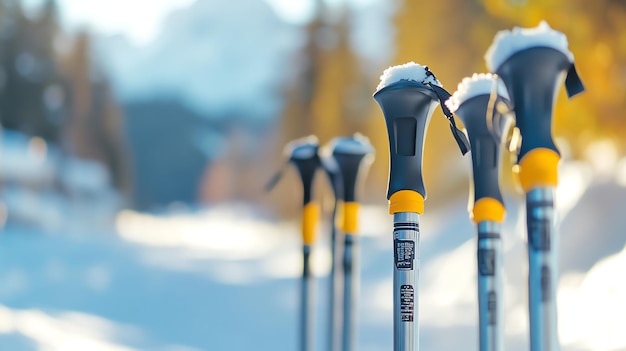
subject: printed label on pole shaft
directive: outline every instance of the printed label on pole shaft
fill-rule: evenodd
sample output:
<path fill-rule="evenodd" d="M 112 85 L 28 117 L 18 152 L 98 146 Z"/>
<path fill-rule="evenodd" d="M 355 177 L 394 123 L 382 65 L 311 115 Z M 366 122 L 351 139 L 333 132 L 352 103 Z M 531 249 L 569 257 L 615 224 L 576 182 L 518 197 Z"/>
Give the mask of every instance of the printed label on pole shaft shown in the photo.
<path fill-rule="evenodd" d="M 550 236 L 550 222 L 548 219 L 540 218 L 534 218 L 528 221 L 529 238 L 528 238 L 533 249 L 540 251 L 549 251 L 551 247 Z"/>
<path fill-rule="evenodd" d="M 414 289 L 412 285 L 401 285 L 400 292 L 400 313 L 402 322 L 414 322 Z"/>
<path fill-rule="evenodd" d="M 492 325 L 492 326 L 497 324 L 497 296 L 495 291 L 489 291 L 487 297 L 488 322 L 488 325 Z"/>
<path fill-rule="evenodd" d="M 412 240 L 405 240 L 395 239 L 394 242 L 395 251 L 394 252 L 394 258 L 395 264 L 397 269 L 410 270 L 414 270 L 415 248 L 415 242 Z"/>
<path fill-rule="evenodd" d="M 482 276 L 495 276 L 495 249 L 478 249 L 478 264 L 479 274 Z"/>
<path fill-rule="evenodd" d="M 551 272 L 548 266 L 545 265 L 541 267 L 540 287 L 541 285 L 541 302 L 549 302 L 552 300 L 551 295 L 552 284 L 551 279 Z"/>

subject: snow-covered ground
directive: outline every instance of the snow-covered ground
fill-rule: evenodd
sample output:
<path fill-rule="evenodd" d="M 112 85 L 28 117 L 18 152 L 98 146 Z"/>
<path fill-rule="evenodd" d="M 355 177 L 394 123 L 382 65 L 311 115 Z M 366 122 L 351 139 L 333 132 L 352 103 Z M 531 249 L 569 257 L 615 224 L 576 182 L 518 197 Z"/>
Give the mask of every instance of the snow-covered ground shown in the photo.
<path fill-rule="evenodd" d="M 199 212 L 155 215 L 127 211 L 119 213 L 116 221 L 117 235 L 86 233 L 82 235 L 35 231 L 9 224 L 0 235 L 0 350 L 20 351 L 41 350 L 79 350 L 108 351 L 148 350 L 167 351 L 216 350 L 295 350 L 297 343 L 299 274 L 301 267 L 298 222 L 276 222 L 259 217 L 253 209 L 236 205 L 225 205 Z M 626 267 L 625 232 L 626 187 L 621 176 L 599 176 L 586 164 L 565 163 L 557 196 L 561 220 L 561 279 L 559 287 L 559 331 L 564 350 L 622 350 L 626 348 L 626 280 L 623 273 Z M 467 216 L 465 196 L 440 209 L 428 209 L 421 220 L 420 323 L 420 346 L 429 350 L 477 350 L 476 278 L 474 229 Z M 358 314 L 358 347 L 359 351 L 390 350 L 392 343 L 392 266 L 391 219 L 384 207 L 365 207 L 362 213 L 361 280 Z M 527 350 L 527 328 L 523 208 L 509 195 L 505 237 L 506 349 Z M 329 249 L 324 225 L 314 255 L 314 270 L 318 277 L 317 350 L 326 350 L 326 301 Z"/>
<path fill-rule="evenodd" d="M 10 225 L 15 224 L 26 225 L 32 229 L 38 228 L 42 231 L 62 231 L 66 233 L 81 233 L 87 228 L 100 232 L 110 232 L 112 220 L 123 204 L 121 195 L 113 188 L 111 176 L 106 167 L 97 161 L 77 158 L 64 152 L 57 146 L 38 137 L 31 137 L 20 132 L 0 129 L 0 229 L 7 221 Z"/>

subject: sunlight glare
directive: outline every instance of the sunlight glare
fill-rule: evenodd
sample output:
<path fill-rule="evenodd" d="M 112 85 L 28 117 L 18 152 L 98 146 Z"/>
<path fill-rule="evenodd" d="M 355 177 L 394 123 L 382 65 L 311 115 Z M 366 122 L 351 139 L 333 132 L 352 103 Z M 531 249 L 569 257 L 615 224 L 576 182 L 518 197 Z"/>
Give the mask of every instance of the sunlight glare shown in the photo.
<path fill-rule="evenodd" d="M 285 21 L 297 24 L 302 24 L 308 22 L 313 17 L 315 9 L 315 5 L 313 0 L 265 0 L 271 6 L 275 13 Z"/>
<path fill-rule="evenodd" d="M 82 28 L 87 28 L 100 34 L 109 35 L 125 34 L 136 44 L 142 45 L 151 42 L 160 32 L 162 23 L 172 11 L 191 5 L 195 0 L 136 0 L 132 1 L 122 0 L 111 0 L 99 2 L 80 0 L 58 0 L 60 16 L 66 27 L 71 29 Z M 43 0 L 28 0 L 24 3 L 31 8 L 40 5 Z"/>
<path fill-rule="evenodd" d="M 39 310 L 34 309 L 28 310 L 11 310 L 1 306 L 3 310 L 3 314 L 13 321 L 15 332 L 22 334 L 36 342 L 41 349 L 52 350 L 79 350 L 102 351 L 130 351 L 134 350 L 107 340 L 115 333 L 119 332 L 126 333 L 122 328 L 107 320 L 96 316 L 75 312 L 67 313 L 59 317 L 49 315 Z M 137 331 L 130 329 L 132 335 Z"/>
<path fill-rule="evenodd" d="M 580 345 L 592 350 L 617 350 L 626 348 L 626 335 L 622 332 L 626 327 L 626 306 L 623 302 L 626 297 L 626 281 L 620 279 L 626 266 L 626 248 L 619 253 L 600 260 L 582 279 L 572 280 L 562 280 L 559 289 L 559 333 L 565 344 Z"/>
<path fill-rule="evenodd" d="M 275 247 L 282 233 L 296 230 L 288 226 L 284 228 L 268 223 L 241 218 L 237 218 L 236 214 L 217 210 L 198 215 L 182 215 L 158 216 L 126 210 L 119 213 L 116 219 L 116 228 L 121 237 L 129 241 L 150 246 L 163 247 L 175 247 L 179 248 L 204 251 L 217 258 L 243 259 L 263 256 Z"/>

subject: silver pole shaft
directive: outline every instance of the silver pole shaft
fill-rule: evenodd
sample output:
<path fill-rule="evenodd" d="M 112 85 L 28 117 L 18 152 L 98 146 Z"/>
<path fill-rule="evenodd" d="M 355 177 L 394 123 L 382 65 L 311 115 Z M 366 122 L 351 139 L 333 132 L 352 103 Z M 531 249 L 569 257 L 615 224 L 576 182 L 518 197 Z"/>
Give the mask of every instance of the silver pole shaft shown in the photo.
<path fill-rule="evenodd" d="M 554 246 L 557 232 L 553 230 L 554 224 L 554 188 L 538 188 L 530 190 L 526 195 L 529 272 L 528 288 L 529 292 L 530 340 L 530 351 L 559 351 L 559 345 L 557 331 L 556 291 L 558 282 L 557 257 Z"/>
<path fill-rule="evenodd" d="M 342 294 L 343 290 L 341 277 L 342 270 L 341 266 L 343 247 L 339 230 L 336 225 L 337 209 L 337 202 L 335 202 L 331 222 L 331 261 L 329 305 L 329 351 L 339 351 L 342 344 L 342 326 L 343 320 L 342 311 Z"/>
<path fill-rule="evenodd" d="M 303 270 L 301 292 L 301 307 L 300 340 L 300 350 L 305 351 L 310 351 L 314 350 L 314 337 L 313 333 L 314 317 L 314 303 L 313 299 L 314 293 L 314 287 L 313 280 L 310 268 L 310 259 L 311 247 L 308 245 L 303 245 Z"/>
<path fill-rule="evenodd" d="M 501 234 L 501 224 L 493 221 L 482 221 L 477 224 L 477 232 L 478 236 L 477 245 L 478 281 L 479 323 L 479 351 L 497 351 L 502 350 L 503 332 L 502 257 L 500 232 Z"/>
<path fill-rule="evenodd" d="M 351 233 L 345 233 L 343 267 L 344 278 L 343 323 L 343 337 L 342 351 L 354 351 L 356 348 L 355 344 L 356 336 L 356 300 L 358 293 L 358 244 L 357 237 Z"/>
<path fill-rule="evenodd" d="M 417 213 L 402 212 L 394 214 L 394 276 L 393 280 L 394 288 L 394 351 L 414 351 L 419 343 L 418 316 L 418 292 L 419 250 L 419 217 Z"/>

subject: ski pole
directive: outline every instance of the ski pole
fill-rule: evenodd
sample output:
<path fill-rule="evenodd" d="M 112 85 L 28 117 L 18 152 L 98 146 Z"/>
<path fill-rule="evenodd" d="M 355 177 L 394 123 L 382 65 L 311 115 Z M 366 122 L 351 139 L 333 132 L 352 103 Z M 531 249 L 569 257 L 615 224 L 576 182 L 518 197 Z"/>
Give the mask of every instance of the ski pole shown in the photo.
<path fill-rule="evenodd" d="M 473 188 L 469 189 L 473 197 L 469 215 L 477 227 L 477 278 L 479 314 L 479 351 L 502 351 L 503 333 L 502 258 L 501 227 L 505 214 L 505 209 L 499 186 L 499 162 L 503 131 L 507 127 L 507 123 L 496 123 L 504 120 L 499 109 L 493 108 L 498 104 L 505 104 L 507 113 L 510 110 L 507 91 L 502 82 L 496 76 L 489 74 L 475 74 L 470 78 L 465 78 L 459 85 L 457 90 L 446 103 L 450 110 L 462 120 L 466 128 L 472 149 Z M 496 91 L 495 100 L 491 98 L 493 87 Z M 499 129 L 494 133 L 493 128 Z"/>
<path fill-rule="evenodd" d="M 311 136 L 295 140 L 287 144 L 284 152 L 289 155 L 288 163 L 293 164 L 299 173 L 303 188 L 302 235 L 303 268 L 301 282 L 301 315 L 299 337 L 301 351 L 312 351 L 314 346 L 314 300 L 314 291 L 313 278 L 310 267 L 310 260 L 311 248 L 315 241 L 319 211 L 318 204 L 312 200 L 312 187 L 315 174 L 321 163 L 318 153 L 319 145 L 316 136 Z M 265 187 L 269 192 L 279 181 L 285 167 L 282 167 Z"/>
<path fill-rule="evenodd" d="M 341 210 L 343 206 L 343 191 L 340 171 L 336 160 L 332 154 L 332 143 L 323 148 L 321 155 L 322 164 L 331 184 L 334 196 L 334 200 L 332 214 L 330 222 L 331 228 L 331 236 L 330 240 L 331 250 L 331 267 L 329 279 L 329 308 L 328 339 L 329 351 L 338 351 L 341 345 L 341 327 L 343 322 L 341 299 L 343 290 L 342 283 L 340 279 L 342 275 L 340 265 L 341 261 L 343 244 L 341 231 L 338 227 L 338 223 L 341 219 Z"/>
<path fill-rule="evenodd" d="M 394 351 L 413 351 L 419 343 L 418 316 L 418 288 L 417 284 L 419 265 L 419 215 L 423 214 L 426 195 L 422 174 L 422 157 L 424 141 L 427 125 L 438 101 L 449 120 L 452 132 L 463 154 L 469 150 L 469 143 L 462 132 L 456 126 L 451 113 L 443 104 L 449 95 L 428 68 L 411 62 L 403 65 L 391 67 L 384 71 L 374 96 L 384 115 L 388 134 L 390 151 L 390 170 L 387 197 L 389 201 L 389 213 L 393 215 L 394 221 L 393 235 L 394 243 L 393 307 Z"/>
<path fill-rule="evenodd" d="M 537 28 L 515 28 L 511 31 L 500 31 L 486 54 L 487 64 L 490 70 L 497 73 L 506 85 L 515 111 L 516 125 L 519 129 L 522 140 L 517 162 L 519 179 L 526 196 L 528 259 L 528 283 L 531 351 L 550 351 L 559 350 L 557 326 L 556 290 L 558 283 L 556 243 L 558 238 L 554 225 L 554 192 L 558 182 L 558 166 L 560 155 L 552 137 L 552 119 L 554 100 L 565 77 L 565 86 L 570 97 L 583 91 L 584 87 L 575 70 L 573 54 L 569 51 L 565 35 L 551 28 L 543 21 Z"/>
<path fill-rule="evenodd" d="M 344 234 L 343 257 L 343 312 L 342 351 L 352 351 L 356 349 L 355 343 L 356 329 L 356 310 L 359 284 L 358 271 L 359 257 L 358 234 L 358 217 L 359 203 L 357 197 L 357 183 L 363 178 L 373 159 L 374 150 L 368 139 L 360 134 L 356 134 L 351 137 L 335 138 L 332 142 L 332 154 L 338 165 L 343 192 L 343 217 L 342 230 Z"/>

